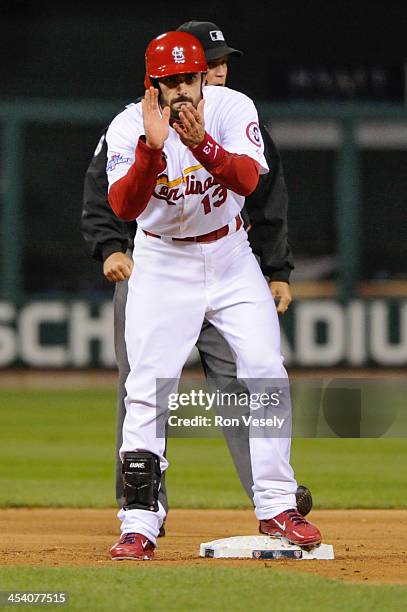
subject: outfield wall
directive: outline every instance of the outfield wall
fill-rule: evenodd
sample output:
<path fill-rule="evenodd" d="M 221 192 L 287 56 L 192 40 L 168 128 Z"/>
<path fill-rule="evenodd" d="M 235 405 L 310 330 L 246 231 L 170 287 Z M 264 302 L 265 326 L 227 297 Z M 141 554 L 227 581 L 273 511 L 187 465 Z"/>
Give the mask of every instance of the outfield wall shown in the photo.
<path fill-rule="evenodd" d="M 380 298 L 376 299 L 357 299 L 344 303 L 334 299 L 297 299 L 282 320 L 282 351 L 287 366 L 304 367 L 381 367 L 398 368 L 407 366 L 407 299 Z M 113 307 L 110 301 L 93 302 L 84 300 L 72 301 L 65 300 L 45 301 L 26 301 L 20 305 L 7 301 L 0 302 L 0 368 L 20 367 L 41 368 L 115 368 L 113 325 Z M 192 352 L 187 365 L 194 365 L 197 359 L 196 353 Z"/>

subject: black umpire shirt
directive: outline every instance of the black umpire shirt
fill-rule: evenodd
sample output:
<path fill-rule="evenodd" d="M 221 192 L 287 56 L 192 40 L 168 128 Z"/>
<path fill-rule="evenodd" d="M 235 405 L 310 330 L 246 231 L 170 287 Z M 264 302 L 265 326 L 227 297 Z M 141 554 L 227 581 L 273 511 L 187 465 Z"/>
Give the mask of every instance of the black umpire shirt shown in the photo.
<path fill-rule="evenodd" d="M 260 176 L 256 190 L 246 199 L 242 214 L 246 228 L 249 228 L 248 235 L 253 252 L 258 258 L 263 274 L 271 280 L 288 282 L 291 271 L 294 267 L 287 234 L 287 217 L 288 197 L 280 155 L 265 126 L 260 126 L 265 148 L 264 154 L 271 172 Z M 107 146 L 105 138 L 107 128 L 105 128 L 85 175 L 82 218 L 81 223 L 83 236 L 90 249 L 92 255 L 95 259 L 103 262 L 114 252 L 132 250 L 134 237 L 137 227 L 136 221 L 127 223 L 119 219 L 112 210 L 107 200 L 108 184 L 106 171 L 107 157 Z"/>

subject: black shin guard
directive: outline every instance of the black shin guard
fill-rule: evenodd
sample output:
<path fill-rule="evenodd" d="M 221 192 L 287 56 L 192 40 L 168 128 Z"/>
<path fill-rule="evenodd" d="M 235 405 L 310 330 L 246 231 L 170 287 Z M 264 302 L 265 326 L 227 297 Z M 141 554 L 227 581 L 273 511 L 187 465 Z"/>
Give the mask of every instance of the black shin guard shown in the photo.
<path fill-rule="evenodd" d="M 123 484 L 125 500 L 124 509 L 126 510 L 139 509 L 158 512 L 158 492 L 160 487 L 161 477 L 160 462 L 158 457 L 153 453 L 146 451 L 132 452 L 125 453 L 122 469 Z"/>

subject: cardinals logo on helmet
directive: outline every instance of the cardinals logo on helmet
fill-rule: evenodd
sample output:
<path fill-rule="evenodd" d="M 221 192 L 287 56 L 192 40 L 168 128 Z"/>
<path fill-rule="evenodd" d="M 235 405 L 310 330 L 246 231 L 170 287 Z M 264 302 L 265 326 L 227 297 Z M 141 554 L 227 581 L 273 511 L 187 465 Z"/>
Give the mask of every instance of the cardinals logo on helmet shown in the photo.
<path fill-rule="evenodd" d="M 185 60 L 184 51 L 182 47 L 177 46 L 173 48 L 172 53 L 175 63 L 185 63 Z"/>

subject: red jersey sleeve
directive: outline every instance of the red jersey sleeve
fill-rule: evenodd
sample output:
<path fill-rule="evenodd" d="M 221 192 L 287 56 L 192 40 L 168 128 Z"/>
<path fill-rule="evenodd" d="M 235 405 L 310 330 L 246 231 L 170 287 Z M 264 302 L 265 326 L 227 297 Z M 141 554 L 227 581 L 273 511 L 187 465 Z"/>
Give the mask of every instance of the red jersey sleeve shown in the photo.
<path fill-rule="evenodd" d="M 108 196 L 109 204 L 117 216 L 125 221 L 131 221 L 136 219 L 145 209 L 153 193 L 156 183 L 157 176 L 164 171 L 166 165 L 163 153 L 163 149 L 152 149 L 145 143 L 142 137 L 140 137 L 136 148 L 136 157 L 135 161 L 129 169 L 126 175 L 121 178 L 111 185 Z"/>
<path fill-rule="evenodd" d="M 191 150 L 195 158 L 224 186 L 238 194 L 244 196 L 250 195 L 255 189 L 258 183 L 260 170 L 258 162 L 246 154 L 241 155 L 228 152 L 206 132 L 202 142 Z"/>

